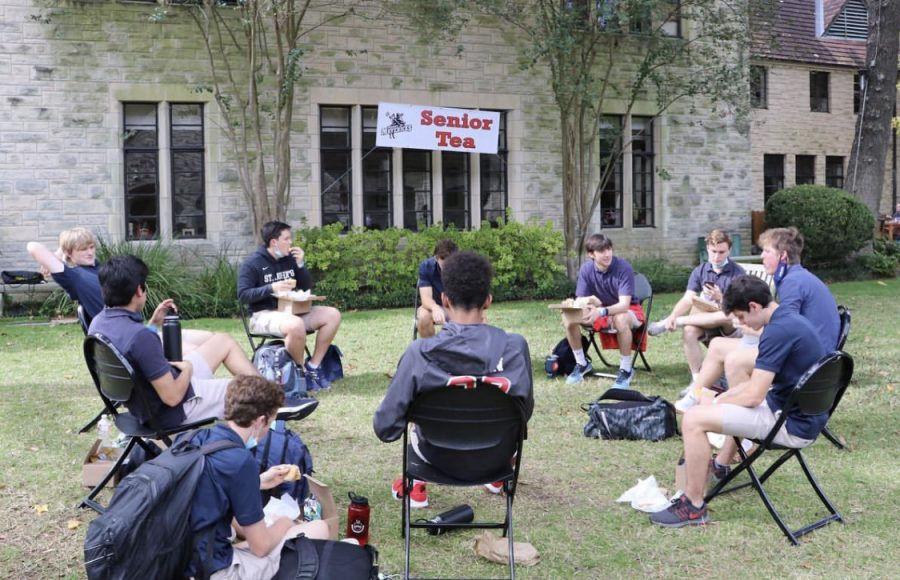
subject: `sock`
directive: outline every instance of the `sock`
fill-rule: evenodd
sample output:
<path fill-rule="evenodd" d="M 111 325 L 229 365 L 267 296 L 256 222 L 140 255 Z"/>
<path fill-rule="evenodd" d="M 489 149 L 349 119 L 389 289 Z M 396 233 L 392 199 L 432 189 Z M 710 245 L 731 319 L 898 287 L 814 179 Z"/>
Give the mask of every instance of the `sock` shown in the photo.
<path fill-rule="evenodd" d="M 574 355 L 577 366 L 578 365 L 582 366 L 586 365 L 586 360 L 585 355 L 583 349 L 572 350 Z"/>
<path fill-rule="evenodd" d="M 680 316 L 676 318 L 676 328 L 683 328 L 685 325 L 685 318 L 684 316 Z"/>
<path fill-rule="evenodd" d="M 620 359 L 620 368 L 626 370 L 630 372 L 633 366 L 633 355 L 626 356 L 622 355 Z"/>
<path fill-rule="evenodd" d="M 723 465 L 718 462 L 717 457 L 715 457 L 714 459 L 713 457 L 714 466 L 721 469 L 723 468 L 730 467 L 727 465 Z"/>
<path fill-rule="evenodd" d="M 310 359 L 309 361 L 306 362 L 306 364 L 310 369 L 314 370 L 320 367 L 319 366 L 319 365 L 312 363 Z"/>

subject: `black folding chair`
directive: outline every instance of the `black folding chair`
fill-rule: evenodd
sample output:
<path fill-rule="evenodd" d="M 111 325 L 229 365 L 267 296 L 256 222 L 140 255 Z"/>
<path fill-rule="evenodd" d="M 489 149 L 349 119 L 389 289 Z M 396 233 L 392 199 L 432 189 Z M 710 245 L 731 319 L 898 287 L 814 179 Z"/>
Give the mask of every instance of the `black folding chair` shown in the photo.
<path fill-rule="evenodd" d="M 840 322 L 838 343 L 835 350 L 842 350 L 847 339 L 851 328 L 851 320 L 852 318 L 850 309 L 842 305 L 838 305 L 838 311 Z M 847 449 L 845 442 L 840 437 L 836 435 L 826 426 L 822 434 L 839 449 Z"/>
<path fill-rule="evenodd" d="M 843 519 L 817 482 L 804 457 L 801 449 L 784 447 L 773 442 L 774 438 L 792 411 L 798 410 L 806 414 L 828 413 L 829 419 L 839 403 L 853 373 L 853 358 L 841 351 L 835 351 L 822 358 L 807 371 L 796 384 L 776 422 L 764 440 L 756 440 L 758 447 L 749 456 L 740 445 L 740 438 L 735 438 L 742 461 L 708 493 L 704 501 L 708 502 L 719 495 L 749 486 L 754 486 L 772 517 L 793 545 L 799 545 L 799 537 L 835 521 L 843 522 Z M 809 483 L 830 514 L 802 528 L 794 530 L 789 529 L 770 499 L 763 485 L 773 473 L 792 457 L 797 459 Z M 767 450 L 783 451 L 782 455 L 759 477 L 752 465 Z M 728 487 L 737 475 L 744 472 L 749 475 L 750 481 Z"/>
<path fill-rule="evenodd" d="M 415 341 L 418 336 L 417 318 L 419 303 L 419 289 L 417 285 L 414 291 L 414 305 L 412 327 L 412 340 Z"/>
<path fill-rule="evenodd" d="M 154 388 L 145 378 L 133 369 L 128 361 L 105 336 L 97 334 L 86 336 L 83 347 L 86 364 L 105 408 L 105 413 L 111 416 L 117 429 L 129 438 L 126 446 L 107 474 L 79 504 L 80 508 L 88 507 L 101 514 L 106 510 L 94 499 L 123 466 L 136 446 L 140 446 L 148 458 L 153 457 L 159 452 L 157 447 L 148 443 L 147 439 L 162 440 L 168 447 L 173 443 L 170 436 L 215 422 L 213 417 L 169 428 L 162 427 L 156 417 L 152 416 L 144 423 L 130 413 L 119 408 L 134 396 L 139 398 L 144 409 L 151 409 L 147 403 L 146 390 Z"/>
<path fill-rule="evenodd" d="M 83 306 L 79 304 L 76 309 L 76 316 L 80 326 L 85 336 L 87 336 L 90 323 L 90 319 L 84 310 Z M 95 426 L 106 412 L 105 405 L 96 415 L 79 430 L 79 433 L 86 433 L 92 431 Z M 119 403 L 113 403 L 118 407 Z"/>
<path fill-rule="evenodd" d="M 453 377 L 447 387 L 426 392 L 416 397 L 407 415 L 408 424 L 403 441 L 403 481 L 405 485 L 402 520 L 406 559 L 405 578 L 410 578 L 410 528 L 458 528 L 501 529 L 508 540 L 510 578 L 515 578 L 512 508 L 516 491 L 527 421 L 520 401 L 506 394 L 509 384 L 507 379 L 500 377 Z M 504 522 L 435 523 L 424 521 L 411 522 L 410 496 L 414 479 L 450 486 L 473 486 L 502 481 L 507 500 Z M 420 439 L 428 444 L 430 464 L 423 461 L 408 443 L 408 430 L 416 427 Z"/>
<path fill-rule="evenodd" d="M 263 346 L 269 343 L 278 342 L 283 343 L 284 339 L 282 336 L 271 334 L 252 333 L 249 324 L 249 317 L 244 303 L 238 300 L 240 316 L 247 338 L 251 348 L 251 359 L 253 359 L 253 355 Z M 307 357 L 311 357 L 311 353 L 308 346 L 304 345 Z M 307 338 L 314 335 L 315 331 L 307 330 Z M 304 361 L 295 361 L 302 367 Z"/>
<path fill-rule="evenodd" d="M 648 322 L 651 318 L 653 298 L 653 291 L 648 279 L 643 274 L 635 272 L 635 286 L 633 298 L 638 300 L 645 314 L 645 322 L 638 328 L 633 330 L 633 345 L 642 345 L 645 339 L 648 327 Z M 609 333 L 614 331 L 603 329 L 597 331 L 591 328 L 587 329 L 589 342 L 605 366 L 610 367 L 617 366 L 604 358 L 601 346 L 598 342 L 597 333 Z M 641 360 L 646 371 L 651 372 L 652 370 L 642 350 L 636 346 L 635 351 Z"/>

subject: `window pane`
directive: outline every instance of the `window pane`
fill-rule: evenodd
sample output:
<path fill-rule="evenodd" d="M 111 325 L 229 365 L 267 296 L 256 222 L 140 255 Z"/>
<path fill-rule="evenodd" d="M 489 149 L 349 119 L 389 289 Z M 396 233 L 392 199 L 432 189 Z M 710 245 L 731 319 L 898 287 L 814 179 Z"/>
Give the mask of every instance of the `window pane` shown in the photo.
<path fill-rule="evenodd" d="M 795 181 L 797 185 L 814 184 L 815 182 L 815 156 L 805 155 L 798 155 L 795 157 L 796 169 Z"/>
<path fill-rule="evenodd" d="M 600 174 L 602 179 L 606 172 L 610 172 L 601 194 L 600 207 L 602 228 L 620 228 L 623 224 L 623 161 L 621 156 L 622 134 L 622 118 L 618 116 L 606 116 L 601 120 L 600 131 Z M 607 166 L 614 160 L 614 164 L 611 168 Z"/>
<path fill-rule="evenodd" d="M 750 73 L 751 106 L 755 108 L 767 108 L 767 68 L 760 66 L 751 66 Z"/>
<path fill-rule="evenodd" d="M 340 222 L 344 225 L 344 231 L 348 230 L 352 220 L 351 195 L 351 156 L 350 115 L 351 111 L 349 107 L 320 107 L 321 185 L 322 225 Z"/>
<path fill-rule="evenodd" d="M 829 112 L 829 73 L 812 71 L 810 74 L 810 110 L 813 112 Z"/>
<path fill-rule="evenodd" d="M 681 37 L 681 25 L 680 0 L 671 0 L 661 5 L 663 12 L 662 17 L 664 22 L 662 26 L 662 33 L 669 36 L 677 37 Z"/>
<path fill-rule="evenodd" d="M 652 118 L 642 117 L 632 117 L 632 145 L 633 205 L 632 226 L 637 227 L 650 227 L 654 225 L 654 160 L 653 137 L 653 123 Z"/>
<path fill-rule="evenodd" d="M 159 174 L 157 105 L 153 103 L 123 103 L 123 130 L 124 189 L 126 236 L 128 240 L 153 238 L 159 234 L 158 186 Z"/>
<path fill-rule="evenodd" d="M 172 232 L 174 238 L 206 238 L 204 151 L 203 105 L 192 103 L 174 104 L 170 105 L 171 133 L 171 156 L 173 201 L 172 212 Z"/>
<path fill-rule="evenodd" d="M 506 112 L 500 112 L 498 154 L 480 154 L 480 180 L 482 221 L 488 221 L 495 227 L 505 221 L 505 212 L 507 204 L 508 187 L 507 179 L 506 120 Z"/>
<path fill-rule="evenodd" d="M 764 202 L 767 202 L 771 195 L 784 188 L 784 155 L 774 154 L 766 154 L 764 157 Z"/>
<path fill-rule="evenodd" d="M 825 182 L 827 186 L 831 187 L 840 188 L 844 188 L 844 170 L 843 165 L 844 161 L 844 157 L 840 156 L 826 156 L 826 170 Z"/>
<path fill-rule="evenodd" d="M 420 227 L 426 227 L 432 224 L 432 155 L 430 151 L 403 149 L 403 215 L 403 227 L 417 232 Z"/>
<path fill-rule="evenodd" d="M 443 188 L 443 223 L 447 226 L 452 226 L 462 230 L 470 227 L 469 204 L 469 153 L 441 152 L 443 172 L 442 176 Z"/>
<path fill-rule="evenodd" d="M 377 107 L 362 107 L 363 129 L 362 139 L 363 149 L 363 203 L 364 223 L 365 227 L 375 229 L 386 229 L 392 225 L 392 149 L 382 147 L 373 150 L 376 140 L 377 118 Z"/>

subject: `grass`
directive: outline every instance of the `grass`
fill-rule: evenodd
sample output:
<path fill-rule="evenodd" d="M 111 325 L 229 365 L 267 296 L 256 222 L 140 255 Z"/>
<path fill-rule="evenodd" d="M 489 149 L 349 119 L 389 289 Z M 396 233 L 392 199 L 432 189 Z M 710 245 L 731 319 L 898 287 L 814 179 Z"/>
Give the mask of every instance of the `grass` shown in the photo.
<path fill-rule="evenodd" d="M 490 322 L 528 338 L 535 374 L 536 406 L 524 452 L 519 492 L 514 508 L 515 540 L 534 544 L 543 559 L 537 567 L 517 569 L 522 578 L 724 576 L 736 578 L 779 577 L 895 577 L 900 541 L 896 535 L 900 472 L 894 450 L 898 433 L 896 384 L 900 349 L 900 281 L 833 284 L 835 297 L 853 310 L 853 329 L 845 349 L 856 358 L 856 376 L 831 427 L 851 443 L 851 452 L 840 451 L 821 439 L 805 453 L 822 484 L 846 519 L 847 525 L 832 524 L 805 537 L 800 547 L 790 547 L 753 491 L 745 491 L 714 501 L 711 507 L 712 525 L 694 529 L 662 530 L 649 525 L 646 515 L 614 500 L 639 479 L 654 474 L 664 488 L 673 486 L 675 463 L 681 453 L 680 438 L 657 443 L 592 441 L 580 435 L 586 416 L 579 407 L 604 391 L 610 382 L 597 378 L 577 387 L 543 378 L 543 359 L 563 334 L 556 316 L 541 301 L 497 304 L 489 310 Z M 100 407 L 81 357 L 81 333 L 76 324 L 49 326 L 24 319 L 0 319 L 0 560 L 0 578 L 83 578 L 82 542 L 93 513 L 73 508 L 86 491 L 80 484 L 80 464 L 94 437 L 76 432 Z M 371 418 L 389 382 L 386 373 L 391 372 L 411 336 L 411 310 L 347 311 L 337 341 L 345 353 L 346 379 L 324 395 L 318 411 L 296 426 L 313 452 L 317 475 L 333 488 L 343 524 L 350 490 L 369 497 L 372 507 L 371 542 L 379 549 L 384 573 L 403 573 L 399 504 L 390 499 L 389 486 L 400 470 L 400 444 L 381 444 L 371 430 Z M 413 534 L 413 572 L 424 576 L 503 577 L 504 567 L 475 559 L 471 547 L 477 531 L 459 531 L 433 538 L 420 531 Z M 654 373 L 639 372 L 634 387 L 673 400 L 688 378 L 677 336 L 652 339 L 648 356 Z M 781 469 L 767 487 L 789 523 L 797 527 L 823 514 L 796 464 Z M 500 516 L 503 502 L 480 489 L 429 488 L 431 507 L 416 514 L 427 518 L 461 503 L 472 505 L 478 518 Z M 246 345 L 238 319 L 192 321 L 193 326 L 229 332 Z M 678 295 L 657 295 L 653 319 L 672 307 Z M 34 506 L 45 504 L 48 511 L 38 514 Z"/>

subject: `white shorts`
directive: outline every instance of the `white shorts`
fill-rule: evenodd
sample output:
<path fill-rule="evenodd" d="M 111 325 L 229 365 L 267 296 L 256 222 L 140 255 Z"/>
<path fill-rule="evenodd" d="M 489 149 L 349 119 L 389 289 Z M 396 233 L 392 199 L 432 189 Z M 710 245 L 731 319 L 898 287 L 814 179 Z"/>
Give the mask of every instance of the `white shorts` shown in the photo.
<path fill-rule="evenodd" d="M 291 319 L 297 317 L 303 321 L 307 333 L 310 334 L 319 328 L 315 326 L 316 322 L 315 314 L 318 307 L 312 307 L 310 312 L 298 315 L 291 314 L 274 310 L 264 310 L 253 313 L 249 319 L 248 324 L 251 333 L 256 334 L 284 337 L 281 326 L 285 319 Z"/>
<path fill-rule="evenodd" d="M 722 434 L 751 439 L 763 440 L 771 430 L 778 418 L 778 414 L 772 412 L 765 401 L 755 408 L 749 408 L 738 405 L 726 404 L 721 405 L 722 413 Z M 791 448 L 803 448 L 811 444 L 813 440 L 804 439 L 788 433 L 785 422 L 774 438 L 774 443 Z"/>
<path fill-rule="evenodd" d="M 227 387 L 231 380 L 227 378 L 216 378 L 205 360 L 197 350 L 185 356 L 185 360 L 190 362 L 193 367 L 191 382 L 194 396 L 181 404 L 186 416 L 184 422 L 188 423 L 210 417 L 224 419 L 224 400 Z"/>

